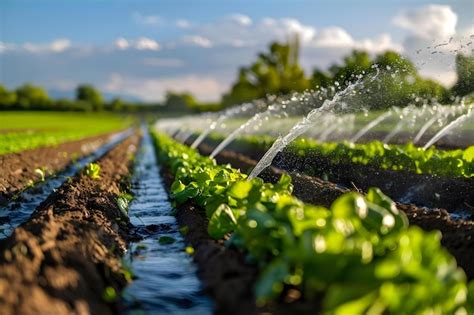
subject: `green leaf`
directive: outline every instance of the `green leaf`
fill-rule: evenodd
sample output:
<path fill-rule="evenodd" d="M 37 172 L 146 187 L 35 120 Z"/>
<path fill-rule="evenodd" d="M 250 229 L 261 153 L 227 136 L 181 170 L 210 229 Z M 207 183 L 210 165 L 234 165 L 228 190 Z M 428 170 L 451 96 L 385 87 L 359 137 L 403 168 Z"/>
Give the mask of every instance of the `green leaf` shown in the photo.
<path fill-rule="evenodd" d="M 237 199 L 245 199 L 248 195 L 250 191 L 252 188 L 252 183 L 248 181 L 238 181 L 231 185 L 227 192 L 229 196 L 233 197 Z"/>
<path fill-rule="evenodd" d="M 234 230 L 236 225 L 237 221 L 234 214 L 229 206 L 225 204 L 221 204 L 217 209 L 212 215 L 209 221 L 208 228 L 208 233 L 210 237 L 216 239 L 220 239 L 224 237 L 228 233 Z"/>

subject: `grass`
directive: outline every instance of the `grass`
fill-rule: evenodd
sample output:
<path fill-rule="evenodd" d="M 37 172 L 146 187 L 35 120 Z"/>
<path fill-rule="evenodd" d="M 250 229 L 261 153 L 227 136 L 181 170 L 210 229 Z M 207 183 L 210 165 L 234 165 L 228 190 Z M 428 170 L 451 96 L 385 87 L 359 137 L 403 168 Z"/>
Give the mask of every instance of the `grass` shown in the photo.
<path fill-rule="evenodd" d="M 54 145 L 69 141 L 76 140 L 86 137 L 102 134 L 113 131 L 123 129 L 132 123 L 132 118 L 106 113 L 73 113 L 51 112 L 0 112 L 0 154 L 12 153 L 45 146 Z"/>

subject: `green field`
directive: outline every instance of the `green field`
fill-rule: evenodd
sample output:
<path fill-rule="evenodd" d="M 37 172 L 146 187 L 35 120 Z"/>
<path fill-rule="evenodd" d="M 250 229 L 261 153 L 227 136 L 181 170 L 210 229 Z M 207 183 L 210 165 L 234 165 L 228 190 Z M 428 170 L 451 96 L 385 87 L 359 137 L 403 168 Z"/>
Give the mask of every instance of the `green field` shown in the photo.
<path fill-rule="evenodd" d="M 68 141 L 80 139 L 85 137 L 97 135 L 123 129 L 130 125 L 133 120 L 129 117 L 103 113 L 71 113 L 49 112 L 2 112 L 0 115 L 0 154 L 12 153 L 34 148 L 51 145 L 56 145 Z"/>

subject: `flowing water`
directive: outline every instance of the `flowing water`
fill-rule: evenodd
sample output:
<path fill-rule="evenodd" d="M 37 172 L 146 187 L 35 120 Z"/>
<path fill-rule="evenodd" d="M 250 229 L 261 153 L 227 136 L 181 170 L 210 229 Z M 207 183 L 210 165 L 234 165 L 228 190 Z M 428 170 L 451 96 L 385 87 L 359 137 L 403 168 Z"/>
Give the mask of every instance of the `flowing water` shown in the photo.
<path fill-rule="evenodd" d="M 79 160 L 72 164 L 63 171 L 57 174 L 47 178 L 44 182 L 40 182 L 22 192 L 18 197 L 17 201 L 13 201 L 3 207 L 0 207 L 0 240 L 8 237 L 16 227 L 27 220 L 35 209 L 52 193 L 64 183 L 69 177 L 73 176 L 88 164 L 98 159 L 108 151 L 131 134 L 133 130 L 127 130 L 111 137 L 109 141 L 91 154 Z"/>
<path fill-rule="evenodd" d="M 348 106 L 343 100 L 345 97 L 353 95 L 356 93 L 356 88 L 360 86 L 365 81 L 359 79 L 345 88 L 345 89 L 338 92 L 335 95 L 331 100 L 325 100 L 321 107 L 316 108 L 310 111 L 308 115 L 295 124 L 286 135 L 282 137 L 278 137 L 271 147 L 260 160 L 250 174 L 248 178 L 249 180 L 259 175 L 261 171 L 262 171 L 271 164 L 276 155 L 291 142 L 303 134 L 325 113 L 334 111 L 339 104 L 340 109 Z M 378 75 L 378 70 L 377 73 L 371 77 L 372 82 Z"/>
<path fill-rule="evenodd" d="M 242 105 L 233 107 L 228 109 L 215 120 L 211 123 L 209 127 L 198 136 L 196 140 L 192 143 L 191 148 L 197 148 L 201 143 L 209 134 L 211 132 L 217 128 L 226 120 L 238 114 L 246 111 L 250 109 L 256 105 L 253 103 L 247 103 Z"/>
<path fill-rule="evenodd" d="M 209 299 L 203 294 L 201 285 L 196 275 L 196 268 L 191 258 L 184 250 L 186 245 L 182 236 L 178 231 L 179 227 L 173 214 L 174 210 L 170 203 L 160 175 L 151 138 L 145 130 L 140 151 L 136 158 L 132 191 L 135 199 L 130 203 L 129 212 L 130 220 L 135 227 L 136 233 L 142 240 L 131 243 L 128 251 L 125 260 L 136 279 L 125 289 L 124 295 L 127 302 L 127 314 L 134 314 L 143 313 L 150 314 L 212 314 L 213 306 Z"/>
<path fill-rule="evenodd" d="M 471 108 L 469 108 L 468 112 L 460 116 L 447 125 L 436 134 L 427 142 L 423 148 L 425 150 L 427 149 L 452 130 L 453 129 L 459 126 L 465 122 L 466 121 L 473 117 L 474 110 Z"/>
<path fill-rule="evenodd" d="M 349 141 L 352 143 L 355 143 L 372 129 L 383 121 L 387 118 L 391 116 L 393 113 L 392 111 L 388 111 L 379 116 L 375 119 L 370 122 L 356 133 Z"/>

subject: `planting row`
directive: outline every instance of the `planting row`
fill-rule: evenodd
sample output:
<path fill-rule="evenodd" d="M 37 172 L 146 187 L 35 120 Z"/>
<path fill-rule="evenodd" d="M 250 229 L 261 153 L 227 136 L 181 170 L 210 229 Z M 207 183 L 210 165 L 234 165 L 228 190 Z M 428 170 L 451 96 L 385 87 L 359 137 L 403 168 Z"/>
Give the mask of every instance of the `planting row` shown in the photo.
<path fill-rule="evenodd" d="M 194 150 L 178 143 L 163 134 L 154 134 L 159 161 L 169 168 L 175 179 L 171 187 L 171 196 L 179 205 L 190 200 L 199 206 L 209 221 L 208 232 L 211 237 L 226 240 L 226 246 L 242 249 L 259 268 L 259 278 L 255 285 L 255 293 L 258 302 L 262 304 L 283 295 L 290 289 L 297 289 L 305 300 L 314 301 L 322 310 L 337 313 L 425 313 L 453 313 L 457 311 L 474 312 L 474 284 L 467 284 L 464 272 L 456 266 L 455 259 L 440 246 L 440 232 L 425 232 L 417 227 L 409 226 L 405 214 L 397 209 L 394 203 L 376 188 L 370 189 L 366 196 L 356 193 L 348 193 L 341 196 L 328 208 L 303 203 L 292 195 L 292 186 L 290 178 L 284 174 L 277 184 L 264 183 L 259 177 L 248 181 L 246 175 L 228 165 L 217 165 L 214 160 L 200 155 Z"/>
<path fill-rule="evenodd" d="M 439 176 L 460 177 L 464 177 L 469 178 L 474 176 L 474 145 L 465 149 L 451 150 L 441 150 L 431 147 L 426 150 L 415 146 L 411 143 L 400 145 L 385 144 L 379 141 L 373 141 L 362 144 L 357 144 L 346 142 L 321 142 L 311 139 L 299 139 L 288 146 L 288 150 L 301 156 L 305 156 L 309 153 L 327 157 L 333 164 L 348 163 L 352 163 L 372 166 L 377 168 L 398 171 L 405 171 L 417 174 L 430 174 Z M 243 136 L 236 140 L 236 144 L 261 150 L 268 150 L 276 139 L 268 136 Z M 218 141 L 223 140 L 223 135 L 213 134 L 211 140 Z"/>

